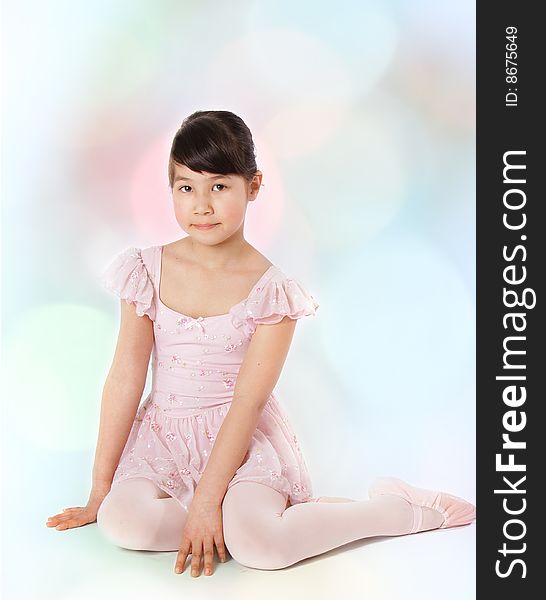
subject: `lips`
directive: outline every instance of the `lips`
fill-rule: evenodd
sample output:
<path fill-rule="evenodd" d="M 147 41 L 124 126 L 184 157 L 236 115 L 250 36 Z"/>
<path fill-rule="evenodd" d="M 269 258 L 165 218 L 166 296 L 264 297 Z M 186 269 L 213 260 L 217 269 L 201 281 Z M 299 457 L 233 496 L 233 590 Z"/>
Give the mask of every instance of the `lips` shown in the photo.
<path fill-rule="evenodd" d="M 216 226 L 217 224 L 217 223 L 215 224 L 194 224 L 194 228 L 195 227 L 199 229 L 210 229 Z"/>

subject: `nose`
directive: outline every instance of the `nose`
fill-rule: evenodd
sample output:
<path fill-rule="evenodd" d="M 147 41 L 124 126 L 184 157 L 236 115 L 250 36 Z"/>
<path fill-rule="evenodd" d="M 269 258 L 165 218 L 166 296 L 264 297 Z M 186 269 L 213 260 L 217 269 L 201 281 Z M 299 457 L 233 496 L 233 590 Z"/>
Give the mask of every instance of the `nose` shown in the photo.
<path fill-rule="evenodd" d="M 204 196 L 196 198 L 194 209 L 194 214 L 210 214 L 212 211 L 210 203 L 208 197 Z"/>

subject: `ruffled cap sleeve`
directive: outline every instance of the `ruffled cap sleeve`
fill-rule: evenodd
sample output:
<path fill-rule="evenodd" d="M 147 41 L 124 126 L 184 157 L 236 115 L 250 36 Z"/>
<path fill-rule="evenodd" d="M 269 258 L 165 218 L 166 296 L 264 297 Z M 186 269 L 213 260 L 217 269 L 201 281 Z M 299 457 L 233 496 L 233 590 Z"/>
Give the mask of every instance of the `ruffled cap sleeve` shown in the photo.
<path fill-rule="evenodd" d="M 278 270 L 275 275 L 261 287 L 255 288 L 247 300 L 242 304 L 236 307 L 233 315 L 235 325 L 243 327 L 247 334 L 252 335 L 258 324 L 274 324 L 280 322 L 286 315 L 295 320 L 305 316 L 315 316 L 319 304 L 314 296 L 305 289 L 300 282 L 295 279 L 285 276 Z"/>
<path fill-rule="evenodd" d="M 150 275 L 142 258 L 141 248 L 128 248 L 115 257 L 102 273 L 100 277 L 100 282 L 103 287 L 127 302 L 135 305 L 137 316 L 148 315 L 151 320 L 155 320 L 154 286 Z"/>

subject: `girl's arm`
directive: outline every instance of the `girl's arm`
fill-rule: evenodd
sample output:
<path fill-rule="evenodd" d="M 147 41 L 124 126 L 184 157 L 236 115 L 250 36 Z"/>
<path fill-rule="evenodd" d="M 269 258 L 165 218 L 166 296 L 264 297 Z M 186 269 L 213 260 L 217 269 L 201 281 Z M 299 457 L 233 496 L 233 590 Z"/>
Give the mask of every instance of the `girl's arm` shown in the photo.
<path fill-rule="evenodd" d="M 110 490 L 113 476 L 129 434 L 145 385 L 150 356 L 153 345 L 153 323 L 148 316 L 137 316 L 135 306 L 121 299 L 121 318 L 117 344 L 112 364 L 103 389 L 98 437 L 93 470 L 93 490 L 100 492 Z"/>
<path fill-rule="evenodd" d="M 291 344 L 296 324 L 296 320 L 286 316 L 279 323 L 272 325 L 258 325 L 254 333 L 239 371 L 231 405 L 219 430 L 206 466 L 194 494 L 195 499 L 221 504 L 230 481 L 242 463 L 248 449 L 262 411 L 278 380 Z"/>

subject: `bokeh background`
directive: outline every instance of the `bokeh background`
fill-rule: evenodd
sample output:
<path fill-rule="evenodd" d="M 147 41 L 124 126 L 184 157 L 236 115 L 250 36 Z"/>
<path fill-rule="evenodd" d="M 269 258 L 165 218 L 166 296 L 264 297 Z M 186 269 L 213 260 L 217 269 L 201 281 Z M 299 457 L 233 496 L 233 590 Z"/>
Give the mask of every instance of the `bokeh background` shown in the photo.
<path fill-rule="evenodd" d="M 335 596 L 377 599 L 469 599 L 475 596 L 475 527 L 351 544 L 281 571 L 254 571 L 232 561 L 219 567 L 212 578 L 173 575 L 176 553 L 135 552 L 113 547 L 92 526 L 60 532 L 45 527 L 46 518 L 67 506 L 85 505 L 90 488 L 102 388 L 113 355 L 119 320 L 119 301 L 99 286 L 99 276 L 115 254 L 128 247 L 168 243 L 185 235 L 174 219 L 166 174 L 171 140 L 185 116 L 200 109 L 231 110 L 243 118 L 252 131 L 264 186 L 246 214 L 245 237 L 286 273 L 298 279 L 321 303 L 316 317 L 301 320 L 276 393 L 291 418 L 313 478 L 315 494 L 367 498 L 367 487 L 375 476 L 396 475 L 417 485 L 450 491 L 475 502 L 475 226 L 475 6 L 469 0 L 249 1 L 12 1 L 2 3 L 3 256 L 2 547 L 4 597 L 67 600 L 93 598 L 249 598 L 328 598 Z"/>

